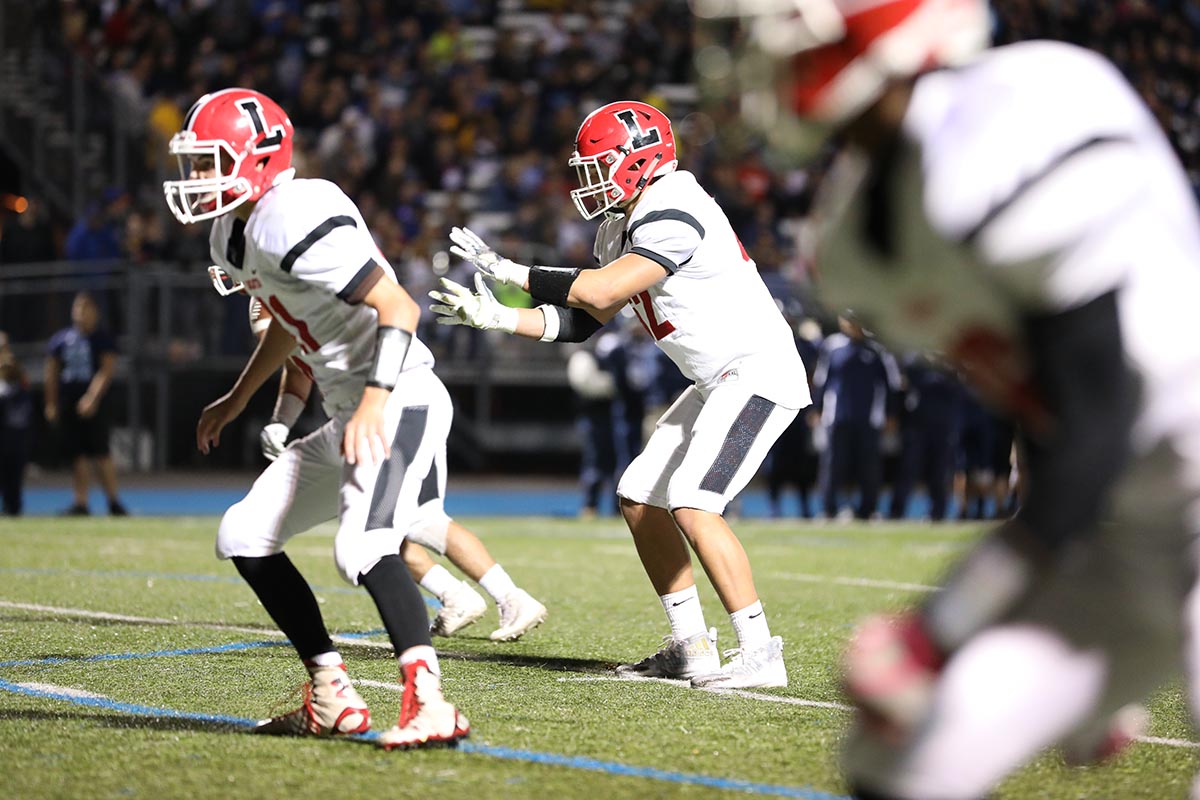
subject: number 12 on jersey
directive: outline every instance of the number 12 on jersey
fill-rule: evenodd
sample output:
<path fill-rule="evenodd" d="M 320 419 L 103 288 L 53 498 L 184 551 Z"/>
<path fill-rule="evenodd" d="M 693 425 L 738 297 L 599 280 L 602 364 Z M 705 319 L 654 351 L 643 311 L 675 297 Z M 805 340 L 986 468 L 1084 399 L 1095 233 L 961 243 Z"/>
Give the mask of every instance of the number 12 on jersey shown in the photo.
<path fill-rule="evenodd" d="M 639 320 L 650 335 L 658 342 L 676 330 L 673 324 L 666 319 L 659 320 L 656 316 L 648 290 L 644 290 L 631 298 L 630 302 Z"/>

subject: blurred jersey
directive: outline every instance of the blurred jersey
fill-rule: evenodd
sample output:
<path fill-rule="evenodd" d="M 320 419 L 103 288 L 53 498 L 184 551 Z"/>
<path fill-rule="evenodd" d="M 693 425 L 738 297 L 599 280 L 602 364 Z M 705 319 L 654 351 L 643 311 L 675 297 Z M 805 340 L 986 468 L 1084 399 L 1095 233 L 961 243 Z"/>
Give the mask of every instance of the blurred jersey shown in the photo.
<path fill-rule="evenodd" d="M 826 226 L 819 249 L 820 289 L 832 308 L 852 307 L 864 324 L 896 346 L 940 353 L 965 371 L 991 404 L 1021 417 L 1028 409 L 1031 377 L 1020 324 L 1025 316 L 1066 311 L 1116 290 L 1125 358 L 1143 382 L 1142 404 L 1135 432 L 1135 447 L 1143 452 L 1162 437 L 1200 426 L 1200 317 L 1194 311 L 1200 292 L 1200 229 L 1195 202 L 1181 167 L 1159 125 L 1113 65 L 1089 51 L 1062 43 L 1030 42 L 990 50 L 964 68 L 931 72 L 917 79 L 901 131 L 892 150 L 871 169 L 860 155 L 847 152 L 834 165 L 819 200 Z"/>
<path fill-rule="evenodd" d="M 800 409 L 810 404 L 805 368 L 796 349 L 790 328 L 719 206 L 688 171 L 679 171 L 657 178 L 645 190 L 630 215 L 607 217 L 598 231 L 594 254 L 598 264 L 607 264 L 627 253 L 636 253 L 659 263 L 668 273 L 664 279 L 631 299 L 630 305 L 660 348 L 704 392 L 722 382 L 738 380 L 754 387 L 757 394 L 788 409 Z"/>
<path fill-rule="evenodd" d="M 354 202 L 336 184 L 320 179 L 295 179 L 278 184 L 260 199 L 245 223 L 234 214 L 227 214 L 214 221 L 210 237 L 211 258 L 266 307 L 273 319 L 295 338 L 300 356 L 322 393 L 326 414 L 351 413 L 359 402 L 373 358 L 377 328 L 377 312 L 361 302 L 378 277 L 377 269 L 382 269 L 386 280 L 395 280 L 395 274 L 381 254 Z M 433 367 L 433 355 L 415 336 L 402 368 Z"/>

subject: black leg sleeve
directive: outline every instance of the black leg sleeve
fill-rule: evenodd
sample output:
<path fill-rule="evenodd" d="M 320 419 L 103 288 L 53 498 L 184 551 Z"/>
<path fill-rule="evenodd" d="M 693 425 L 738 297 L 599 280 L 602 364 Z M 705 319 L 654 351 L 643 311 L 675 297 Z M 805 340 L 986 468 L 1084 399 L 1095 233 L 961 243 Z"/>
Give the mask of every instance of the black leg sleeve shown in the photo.
<path fill-rule="evenodd" d="M 432 646 L 428 615 L 423 597 L 399 555 L 390 555 L 383 558 L 367 572 L 359 575 L 359 583 L 365 587 L 377 606 L 380 616 L 398 656 L 410 647 L 422 645 Z"/>
<path fill-rule="evenodd" d="M 272 619 L 291 642 L 303 660 L 335 649 L 326 628 L 315 596 L 304 578 L 285 553 L 264 557 L 232 557 L 234 565 L 253 590 Z"/>

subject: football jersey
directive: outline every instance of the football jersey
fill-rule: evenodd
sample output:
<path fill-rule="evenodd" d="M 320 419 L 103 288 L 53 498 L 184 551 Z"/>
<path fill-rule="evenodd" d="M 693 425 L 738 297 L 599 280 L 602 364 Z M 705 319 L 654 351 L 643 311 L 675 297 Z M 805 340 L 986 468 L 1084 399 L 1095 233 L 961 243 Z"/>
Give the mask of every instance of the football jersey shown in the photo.
<path fill-rule="evenodd" d="M 636 253 L 661 264 L 668 273 L 661 281 L 630 299 L 631 308 L 660 348 L 702 392 L 724 382 L 737 380 L 753 387 L 756 394 L 793 410 L 810 404 L 807 378 L 789 326 L 721 209 L 688 171 L 677 171 L 658 178 L 645 189 L 630 215 L 608 217 L 599 228 L 593 254 L 598 264 L 607 264 L 628 253 Z"/>
<path fill-rule="evenodd" d="M 859 321 L 894 347 L 938 353 L 965 370 L 993 404 L 1019 414 L 1032 382 L 1022 334 L 1022 317 L 1072 309 L 1116 289 L 1126 360 L 1143 381 L 1142 411 L 1135 431 L 1144 446 L 1165 432 L 1200 423 L 1200 316 L 1194 309 L 1200 293 L 1200 227 L 1190 185 L 1157 122 L 1114 66 L 1091 51 L 1056 42 L 1029 42 L 992 49 L 962 68 L 932 72 L 918 78 L 895 147 L 869 167 L 862 155 L 848 150 L 834 163 L 818 198 L 819 231 L 816 258 L 819 293 L 832 310 L 852 309 Z"/>
<path fill-rule="evenodd" d="M 316 179 L 295 179 L 278 184 L 261 197 L 246 222 L 229 213 L 215 220 L 209 237 L 212 260 L 243 285 L 295 339 L 299 356 L 322 393 L 324 409 L 331 416 L 352 412 L 358 405 L 373 361 L 378 316 L 375 310 L 361 302 L 365 282 L 378 265 L 389 279 L 395 280 L 395 274 L 378 249 L 356 205 L 334 183 Z M 433 366 L 433 356 L 424 344 L 414 337 L 401 370 Z"/>

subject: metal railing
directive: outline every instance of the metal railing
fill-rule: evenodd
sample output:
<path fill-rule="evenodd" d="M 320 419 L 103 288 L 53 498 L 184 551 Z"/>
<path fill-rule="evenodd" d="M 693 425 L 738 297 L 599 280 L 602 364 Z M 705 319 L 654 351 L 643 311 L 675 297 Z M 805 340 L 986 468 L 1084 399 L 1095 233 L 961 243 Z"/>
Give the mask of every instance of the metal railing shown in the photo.
<path fill-rule="evenodd" d="M 243 295 L 223 299 L 213 292 L 204 269 L 165 262 L 91 261 L 0 266 L 0 329 L 6 332 L 36 391 L 40 391 L 47 342 L 54 332 L 70 324 L 71 299 L 79 290 L 91 293 L 101 309 L 102 324 L 114 336 L 119 352 L 116 375 L 110 392 L 117 424 L 131 441 L 151 440 L 148 454 L 135 447 L 129 466 L 138 470 L 200 465 L 188 439 L 200 409 L 227 389 L 240 372 L 254 344 L 246 319 L 248 300 Z M 490 332 L 436 325 L 426 318 L 419 332 L 438 357 L 437 371 L 455 399 L 456 417 L 450 448 L 461 463 L 474 468 L 496 467 L 496 460 L 515 454 L 549 453 L 569 457 L 578 452 L 563 349 Z M 252 440 L 269 413 L 274 393 L 263 391 L 243 423 L 248 435 L 234 434 L 233 441 Z M 221 466 L 246 466 L 254 452 L 237 452 L 222 456 Z"/>

